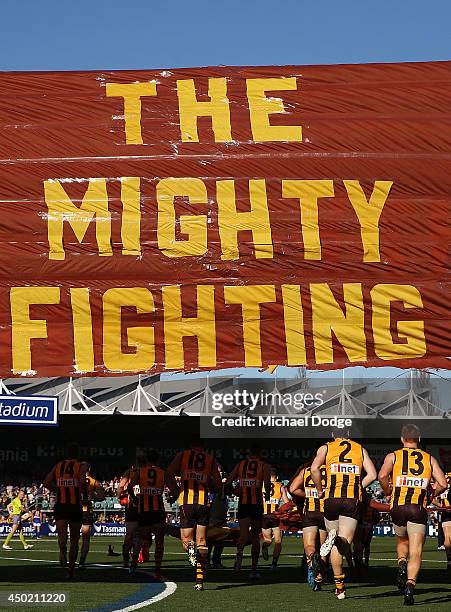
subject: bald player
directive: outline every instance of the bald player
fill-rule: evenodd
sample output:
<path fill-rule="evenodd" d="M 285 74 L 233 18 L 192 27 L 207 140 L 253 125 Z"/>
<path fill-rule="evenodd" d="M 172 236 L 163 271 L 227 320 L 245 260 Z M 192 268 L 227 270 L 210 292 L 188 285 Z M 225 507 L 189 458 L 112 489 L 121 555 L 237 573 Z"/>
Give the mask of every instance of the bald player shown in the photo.
<path fill-rule="evenodd" d="M 427 518 L 426 504 L 428 487 L 432 487 L 434 499 L 440 496 L 447 488 L 446 478 L 436 459 L 426 452 L 419 449 L 420 431 L 416 425 L 409 424 L 402 426 L 401 435 L 402 448 L 387 455 L 379 473 L 379 481 L 386 495 L 390 500 L 391 515 L 397 539 L 398 576 L 397 581 L 398 588 L 404 595 L 404 605 L 414 605 L 414 590 L 421 564 L 422 552 L 426 534 Z"/>

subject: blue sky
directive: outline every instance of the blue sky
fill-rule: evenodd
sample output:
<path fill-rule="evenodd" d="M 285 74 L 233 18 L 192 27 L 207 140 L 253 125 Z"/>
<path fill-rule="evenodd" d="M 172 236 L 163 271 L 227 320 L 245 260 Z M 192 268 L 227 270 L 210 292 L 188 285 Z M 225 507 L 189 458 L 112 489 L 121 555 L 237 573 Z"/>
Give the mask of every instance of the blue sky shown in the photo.
<path fill-rule="evenodd" d="M 224 64 L 231 65 L 315 64 L 443 60 L 450 59 L 451 39 L 449 30 L 451 14 L 451 0 L 397 2 L 385 0 L 373 2 L 352 0 L 315 2 L 298 0 L 279 2 L 264 0 L 229 0 L 222 2 L 211 0 L 175 0 L 171 2 L 154 0 L 41 0 L 23 0 L 2 3 L 2 32 L 0 38 L 0 70 L 61 70 L 167 68 Z M 365 374 L 397 375 L 397 371 L 391 368 Z M 348 370 L 350 376 L 362 373 L 362 368 Z M 287 369 L 283 368 L 279 374 L 288 375 Z"/>
<path fill-rule="evenodd" d="M 447 0 L 397 2 L 384 0 L 373 2 L 358 0 L 324 0 L 320 2 L 293 0 L 278 2 L 263 0 L 228 0 L 224 2 L 209 0 L 176 0 L 170 1 L 148 0 L 41 0 L 22 0 L 2 3 L 2 32 L 0 38 L 0 70 L 43 70 L 164 68 L 223 64 L 239 65 L 344 63 L 439 60 L 450 59 L 450 31 L 451 3 Z"/>

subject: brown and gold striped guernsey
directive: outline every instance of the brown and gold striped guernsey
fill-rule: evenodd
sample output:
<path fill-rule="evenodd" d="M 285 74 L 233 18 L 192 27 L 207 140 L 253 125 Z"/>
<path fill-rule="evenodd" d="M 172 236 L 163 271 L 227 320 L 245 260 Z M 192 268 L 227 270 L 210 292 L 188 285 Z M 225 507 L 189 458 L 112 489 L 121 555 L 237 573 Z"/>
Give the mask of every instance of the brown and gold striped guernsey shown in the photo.
<path fill-rule="evenodd" d="M 178 502 L 181 505 L 191 504 L 208 505 L 209 481 L 212 474 L 214 462 L 214 457 L 201 448 L 194 448 L 192 449 L 183 451 L 181 458 L 181 466 L 180 470 L 181 482 L 181 487 Z"/>
<path fill-rule="evenodd" d="M 163 495 L 165 483 L 165 471 L 161 468 L 154 465 L 144 466 L 139 468 L 138 475 L 139 494 L 138 498 L 139 508 L 139 513 L 154 511 L 160 511 L 164 510 Z"/>
<path fill-rule="evenodd" d="M 327 443 L 327 450 L 325 462 L 327 481 L 325 492 L 325 498 L 342 498 L 362 500 L 362 490 L 361 483 L 362 479 L 363 457 L 363 447 L 358 443 L 349 439 L 342 438 L 338 438 L 331 442 Z"/>
<path fill-rule="evenodd" d="M 447 472 L 445 475 L 447 482 L 447 490 L 441 494 L 440 498 L 441 504 L 441 505 L 446 507 L 449 510 L 451 510 L 451 503 L 448 499 L 451 487 L 451 472 Z"/>
<path fill-rule="evenodd" d="M 305 502 L 304 511 L 314 512 L 324 512 L 324 498 L 320 499 L 318 497 L 318 493 L 311 474 L 311 466 L 307 466 L 304 471 L 304 475 L 303 486 L 305 494 Z M 321 478 L 323 489 L 326 485 L 326 468 L 324 464 L 320 469 L 321 474 Z"/>
<path fill-rule="evenodd" d="M 82 502 L 82 511 L 91 513 L 92 509 L 92 502 L 95 492 L 97 482 L 96 479 L 91 476 L 87 476 L 86 479 L 87 488 L 85 496 Z"/>
<path fill-rule="evenodd" d="M 82 463 L 80 461 L 71 459 L 58 462 L 55 467 L 55 478 L 57 490 L 57 503 L 74 505 L 79 507 L 81 506 L 80 487 L 79 476 Z"/>
<path fill-rule="evenodd" d="M 131 482 L 137 479 L 138 477 L 139 468 L 133 466 L 124 473 L 123 477 L 125 481 L 123 488 L 123 492 L 120 499 L 126 499 L 126 505 L 127 510 L 137 511 L 138 505 L 138 500 L 137 496 L 139 492 L 139 486 L 135 484 L 132 490 L 131 486 Z"/>
<path fill-rule="evenodd" d="M 246 504 L 257 505 L 262 504 L 263 494 L 263 478 L 265 462 L 254 456 L 252 456 L 247 459 L 240 462 L 238 468 L 239 499 L 241 504 Z"/>
<path fill-rule="evenodd" d="M 280 504 L 282 497 L 282 484 L 277 481 L 272 481 L 270 489 L 270 498 L 269 502 L 265 502 L 265 488 L 263 487 L 263 494 L 264 514 L 270 514 L 276 512 Z"/>
<path fill-rule="evenodd" d="M 390 502 L 390 507 L 406 505 L 411 504 L 423 506 L 427 505 L 427 489 L 432 476 L 432 459 L 430 454 L 417 448 L 403 448 L 394 452 L 394 462 L 392 474 L 392 492 Z"/>

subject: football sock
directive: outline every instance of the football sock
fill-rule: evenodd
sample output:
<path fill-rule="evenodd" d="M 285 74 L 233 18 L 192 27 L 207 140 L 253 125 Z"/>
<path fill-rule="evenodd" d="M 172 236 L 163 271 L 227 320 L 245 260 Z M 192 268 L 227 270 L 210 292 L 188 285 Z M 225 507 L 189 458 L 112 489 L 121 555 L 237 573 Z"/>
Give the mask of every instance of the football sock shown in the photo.
<path fill-rule="evenodd" d="M 208 553 L 208 548 L 205 546 L 198 546 L 197 552 L 196 573 L 196 583 L 201 584 L 204 582 L 206 565 Z"/>
<path fill-rule="evenodd" d="M 336 589 L 343 590 L 345 585 L 344 584 L 345 574 L 343 573 L 344 574 L 334 575 L 334 578 Z"/>

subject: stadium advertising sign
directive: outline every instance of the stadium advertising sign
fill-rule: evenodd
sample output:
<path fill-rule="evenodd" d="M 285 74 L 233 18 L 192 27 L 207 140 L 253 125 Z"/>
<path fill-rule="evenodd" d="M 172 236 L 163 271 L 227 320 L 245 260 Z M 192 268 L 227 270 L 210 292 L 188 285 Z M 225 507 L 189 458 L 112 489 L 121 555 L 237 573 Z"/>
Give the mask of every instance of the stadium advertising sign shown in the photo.
<path fill-rule="evenodd" d="M 7 523 L 0 523 L 0 537 L 4 537 L 8 535 L 12 529 L 12 525 Z M 32 537 L 34 534 L 33 526 L 29 523 L 23 525 L 23 530 L 25 537 Z M 49 535 L 49 531 L 47 528 L 44 532 L 45 535 Z"/>
<path fill-rule="evenodd" d="M 177 70 L 52 73 L 2 73 L 0 109 L 0 203 L 2 248 L 0 256 L 0 376 L 62 376 L 80 373 L 113 374 L 132 372 L 288 364 L 328 369 L 352 364 L 449 367 L 450 344 L 449 275 L 451 176 L 449 154 L 451 135 L 451 74 L 449 62 L 372 65 L 257 67 L 221 67 Z"/>
<path fill-rule="evenodd" d="M 31 397 L 14 395 L 0 395 L 0 425 L 23 425 L 56 426 L 58 423 L 58 397 L 33 396 Z"/>
<path fill-rule="evenodd" d="M 92 536 L 125 536 L 126 528 L 123 523 L 101 523 L 97 522 L 92 526 Z M 375 525 L 373 528 L 373 535 L 378 537 L 389 536 L 394 536 L 395 533 L 392 525 L 383 524 L 385 525 Z M 56 525 L 46 522 L 41 525 L 40 536 L 57 537 Z M 32 524 L 26 523 L 23 525 L 24 535 L 29 538 L 34 535 L 34 530 Z M 4 523 L 0 525 L 0 537 L 7 536 L 11 530 L 11 525 Z M 427 535 L 431 537 L 437 536 L 437 527 L 429 523 L 427 531 Z M 287 532 L 286 535 L 298 535 Z"/>
<path fill-rule="evenodd" d="M 126 532 L 125 524 L 121 523 L 101 523 L 95 522 L 92 528 L 92 535 L 97 536 L 125 536 L 125 530 Z M 57 537 L 56 525 L 51 523 L 44 522 L 41 526 L 40 531 L 40 536 L 52 536 Z M 24 523 L 23 527 L 25 537 L 32 537 L 34 534 L 34 529 L 32 524 L 28 523 Z M 0 537 L 3 537 L 9 534 L 11 530 L 11 525 L 4 523 L 0 525 Z"/>

